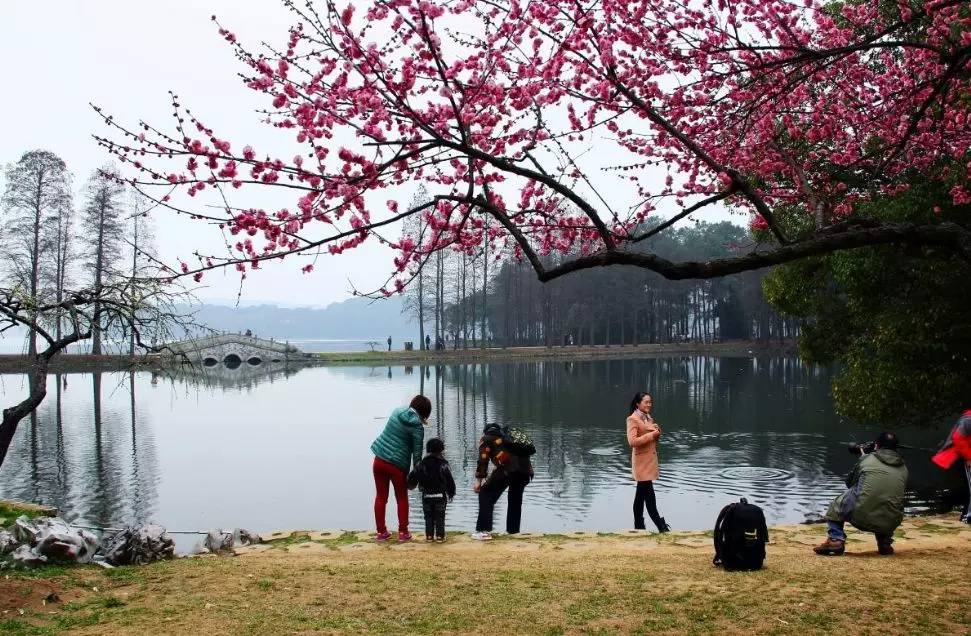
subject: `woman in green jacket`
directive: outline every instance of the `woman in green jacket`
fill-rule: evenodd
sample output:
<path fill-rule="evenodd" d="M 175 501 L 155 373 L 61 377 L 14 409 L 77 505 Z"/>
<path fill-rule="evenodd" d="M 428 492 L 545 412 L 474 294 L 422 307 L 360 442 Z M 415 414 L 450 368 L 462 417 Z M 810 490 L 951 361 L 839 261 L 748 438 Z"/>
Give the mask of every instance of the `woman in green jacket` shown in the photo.
<path fill-rule="evenodd" d="M 382 432 L 370 447 L 374 455 L 373 472 L 376 488 L 374 510 L 378 541 L 388 540 L 391 535 L 386 526 L 386 508 L 389 496 L 389 485 L 393 485 L 397 508 L 399 541 L 408 541 L 413 537 L 408 530 L 408 504 L 407 475 L 411 467 L 418 464 L 421 460 L 424 437 L 424 427 L 431 412 L 430 399 L 422 395 L 415 395 L 407 408 L 398 408 L 393 411 Z"/>

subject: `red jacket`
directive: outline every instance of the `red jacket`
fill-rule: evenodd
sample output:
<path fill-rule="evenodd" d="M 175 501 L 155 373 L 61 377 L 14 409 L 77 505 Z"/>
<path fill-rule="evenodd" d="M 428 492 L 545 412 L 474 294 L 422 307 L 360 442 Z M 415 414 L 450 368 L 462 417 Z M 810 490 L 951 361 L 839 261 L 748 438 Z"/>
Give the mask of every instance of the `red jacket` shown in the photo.
<path fill-rule="evenodd" d="M 932 457 L 932 461 L 943 469 L 948 469 L 959 457 L 965 461 L 971 461 L 971 410 L 967 410 L 960 417 L 942 446 L 940 451 Z"/>

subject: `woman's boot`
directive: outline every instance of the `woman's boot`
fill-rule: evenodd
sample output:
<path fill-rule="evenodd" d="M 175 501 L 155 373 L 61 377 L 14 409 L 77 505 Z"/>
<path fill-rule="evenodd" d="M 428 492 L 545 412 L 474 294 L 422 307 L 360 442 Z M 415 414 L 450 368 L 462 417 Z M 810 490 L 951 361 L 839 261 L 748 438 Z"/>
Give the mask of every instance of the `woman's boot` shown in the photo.
<path fill-rule="evenodd" d="M 656 523 L 659 533 L 666 533 L 671 531 L 670 527 L 662 516 Z"/>

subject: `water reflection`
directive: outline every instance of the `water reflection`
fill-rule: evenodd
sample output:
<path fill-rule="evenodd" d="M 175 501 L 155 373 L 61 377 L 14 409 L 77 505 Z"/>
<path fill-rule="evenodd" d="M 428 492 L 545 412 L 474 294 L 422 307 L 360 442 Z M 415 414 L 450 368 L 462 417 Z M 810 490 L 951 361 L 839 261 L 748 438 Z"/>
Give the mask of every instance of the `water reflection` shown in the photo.
<path fill-rule="evenodd" d="M 301 365 L 292 365 L 285 362 L 267 362 L 257 365 L 239 365 L 231 362 L 212 365 L 197 365 L 187 364 L 172 368 L 154 375 L 153 385 L 157 384 L 158 376 L 168 377 L 171 384 L 181 384 L 189 387 L 211 389 L 218 388 L 224 391 L 252 390 L 265 383 L 271 384 L 281 380 L 285 380 L 305 367 Z"/>
<path fill-rule="evenodd" d="M 371 528 L 373 489 L 368 448 L 391 410 L 421 391 L 433 399 L 433 414 L 426 435 L 442 437 L 460 490 L 446 520 L 451 529 L 471 529 L 477 502 L 471 490 L 478 437 L 486 421 L 510 423 L 529 431 L 536 443 L 536 477 L 525 494 L 524 530 L 555 531 L 574 528 L 611 530 L 630 527 L 633 492 L 624 423 L 632 393 L 644 389 L 654 394 L 655 415 L 662 428 L 658 498 L 661 511 L 675 528 L 709 528 L 720 506 L 743 495 L 763 506 L 770 522 L 797 522 L 821 512 L 842 486 L 842 475 L 854 462 L 840 442 L 872 438 L 875 433 L 842 421 L 833 413 L 826 375 L 786 358 L 747 359 L 698 357 L 594 362 L 550 362 L 404 367 L 305 368 L 282 365 L 194 368 L 162 374 L 116 373 L 78 375 L 56 377 L 53 394 L 19 431 L 0 475 L 0 495 L 54 504 L 70 518 L 97 526 L 154 520 L 178 530 L 241 526 L 262 532 L 282 527 Z M 924 450 L 905 451 L 911 471 L 911 506 L 939 484 L 941 473 L 932 467 Z M 904 443 L 931 448 L 941 433 L 903 431 Z M 9 398 L 26 378 L 5 375 L 4 391 Z M 420 525 L 420 508 L 413 507 L 413 522 Z"/>
<path fill-rule="evenodd" d="M 8 497 L 54 505 L 70 519 L 99 526 L 112 526 L 119 523 L 147 521 L 153 517 L 157 503 L 156 485 L 159 479 L 155 454 L 155 441 L 147 424 L 138 425 L 134 395 L 135 374 L 97 374 L 73 375 L 73 379 L 90 378 L 90 384 L 79 381 L 70 383 L 74 391 L 69 393 L 67 375 L 54 375 L 54 391 L 29 420 L 29 426 L 21 426 L 17 438 L 2 469 L 2 493 Z M 105 376 L 108 376 L 108 404 L 105 408 Z M 91 391 L 80 395 L 86 383 Z"/>

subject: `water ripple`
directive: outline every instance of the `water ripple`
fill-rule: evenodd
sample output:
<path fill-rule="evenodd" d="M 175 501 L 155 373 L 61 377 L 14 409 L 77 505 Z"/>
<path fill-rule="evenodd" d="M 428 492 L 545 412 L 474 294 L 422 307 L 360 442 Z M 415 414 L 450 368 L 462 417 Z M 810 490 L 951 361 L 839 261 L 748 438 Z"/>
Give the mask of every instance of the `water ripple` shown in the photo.
<path fill-rule="evenodd" d="M 733 480 L 768 481 L 787 479 L 792 477 L 792 472 L 782 469 L 753 466 L 740 466 L 738 467 L 731 467 L 724 469 L 720 472 L 720 476 L 726 479 Z"/>

